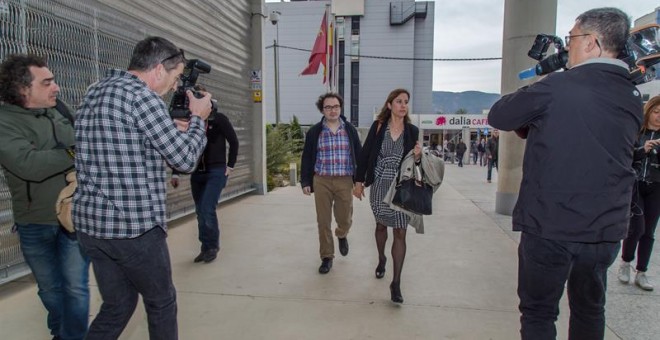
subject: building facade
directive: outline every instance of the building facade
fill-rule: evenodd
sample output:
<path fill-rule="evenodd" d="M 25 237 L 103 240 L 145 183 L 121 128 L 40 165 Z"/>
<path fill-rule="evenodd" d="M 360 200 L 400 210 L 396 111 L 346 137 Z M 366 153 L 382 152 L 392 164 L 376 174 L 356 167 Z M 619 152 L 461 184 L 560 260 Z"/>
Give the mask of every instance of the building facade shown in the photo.
<path fill-rule="evenodd" d="M 337 72 L 332 81 L 334 90 L 344 97 L 344 114 L 355 126 L 368 127 L 381 108 L 389 92 L 396 88 L 407 88 L 411 93 L 411 113 L 432 114 L 432 90 L 434 2 L 367 0 L 319 0 L 313 1 L 297 1 L 266 4 L 268 13 L 277 12 L 277 23 L 265 25 L 266 51 L 264 57 L 264 104 L 268 122 L 276 123 L 276 105 L 275 77 L 277 72 L 279 86 L 280 122 L 287 123 L 296 115 L 302 125 L 317 123 L 321 116 L 314 104 L 319 95 L 329 90 L 329 86 L 323 83 L 323 65 L 317 75 L 299 75 L 306 66 L 319 29 L 326 5 L 335 18 L 334 28 L 336 62 L 334 66 Z M 276 64 L 275 53 L 279 57 Z"/>

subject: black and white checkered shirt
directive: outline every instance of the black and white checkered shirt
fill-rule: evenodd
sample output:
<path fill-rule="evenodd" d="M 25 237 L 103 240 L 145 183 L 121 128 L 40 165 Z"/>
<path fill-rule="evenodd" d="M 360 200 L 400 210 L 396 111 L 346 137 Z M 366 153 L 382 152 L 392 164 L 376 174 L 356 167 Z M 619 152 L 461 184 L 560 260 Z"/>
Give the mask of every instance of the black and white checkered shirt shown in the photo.
<path fill-rule="evenodd" d="M 90 87 L 76 115 L 75 129 L 76 149 L 75 165 L 77 172 L 78 186 L 73 203 L 73 221 L 77 229 L 95 238 L 108 239 L 120 239 L 135 238 L 157 226 L 166 230 L 166 162 L 175 169 L 184 172 L 192 172 L 206 145 L 204 121 L 193 115 L 187 132 L 180 132 L 170 118 L 166 105 L 158 94 L 149 89 L 145 83 L 129 72 L 118 70 L 109 70 L 105 78 Z"/>

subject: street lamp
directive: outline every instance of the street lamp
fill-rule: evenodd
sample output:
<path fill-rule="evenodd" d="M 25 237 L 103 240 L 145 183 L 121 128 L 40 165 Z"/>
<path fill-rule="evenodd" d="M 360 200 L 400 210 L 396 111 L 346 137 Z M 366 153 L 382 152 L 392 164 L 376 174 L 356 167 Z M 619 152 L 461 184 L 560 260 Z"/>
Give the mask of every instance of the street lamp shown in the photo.
<path fill-rule="evenodd" d="M 275 117 L 276 125 L 280 124 L 280 113 L 279 78 L 279 50 L 278 46 L 279 36 L 279 27 L 278 23 L 281 12 L 277 11 L 272 11 L 269 16 L 271 23 L 276 26 L 276 38 L 273 45 L 274 49 L 274 81 L 275 103 Z"/>

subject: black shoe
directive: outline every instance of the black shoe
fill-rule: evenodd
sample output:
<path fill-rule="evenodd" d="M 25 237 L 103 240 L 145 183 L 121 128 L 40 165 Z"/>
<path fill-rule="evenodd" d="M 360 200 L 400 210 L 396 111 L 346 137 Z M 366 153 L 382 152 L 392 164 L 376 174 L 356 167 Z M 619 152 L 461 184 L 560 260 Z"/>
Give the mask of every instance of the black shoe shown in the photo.
<path fill-rule="evenodd" d="M 346 237 L 342 238 L 338 238 L 339 244 L 340 255 L 345 256 L 347 255 L 349 251 L 349 247 L 348 242 Z"/>
<path fill-rule="evenodd" d="M 403 303 L 403 299 L 400 288 L 400 283 L 398 282 L 392 282 L 390 286 L 391 296 L 391 301 L 395 303 Z"/>
<path fill-rule="evenodd" d="M 375 271 L 375 275 L 377 279 L 380 279 L 384 277 L 386 269 L 386 263 L 387 259 L 385 256 L 381 261 L 379 258 L 379 263 Z"/>
<path fill-rule="evenodd" d="M 333 259 L 331 258 L 324 258 L 323 257 L 321 266 L 319 268 L 319 273 L 324 274 L 328 273 L 332 267 L 333 261 Z"/>
<path fill-rule="evenodd" d="M 205 263 L 209 263 L 213 261 L 217 258 L 218 249 L 210 249 L 206 251 L 203 256 L 203 260 Z"/>
<path fill-rule="evenodd" d="M 203 261 L 205 253 L 205 251 L 201 251 L 198 256 L 193 259 L 194 263 L 198 263 Z"/>

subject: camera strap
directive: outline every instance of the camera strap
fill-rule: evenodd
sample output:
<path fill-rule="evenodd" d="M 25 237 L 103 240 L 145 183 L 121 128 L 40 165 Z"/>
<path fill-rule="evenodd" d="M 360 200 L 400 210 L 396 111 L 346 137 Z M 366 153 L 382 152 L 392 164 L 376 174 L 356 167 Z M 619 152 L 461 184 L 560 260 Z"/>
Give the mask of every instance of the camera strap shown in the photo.
<path fill-rule="evenodd" d="M 70 121 L 73 126 L 74 123 L 74 118 L 72 114 L 70 112 L 65 104 L 60 99 L 56 99 L 56 104 L 55 108 L 59 113 Z"/>

